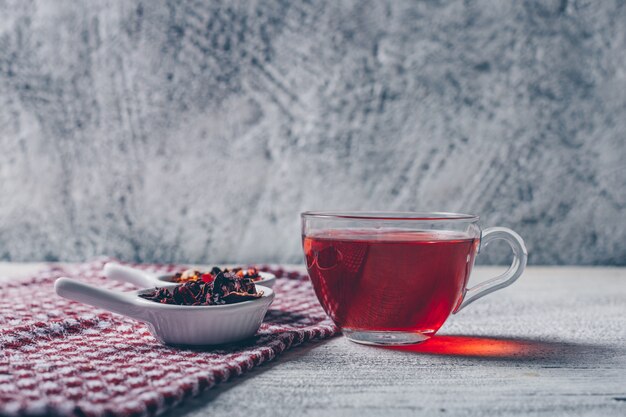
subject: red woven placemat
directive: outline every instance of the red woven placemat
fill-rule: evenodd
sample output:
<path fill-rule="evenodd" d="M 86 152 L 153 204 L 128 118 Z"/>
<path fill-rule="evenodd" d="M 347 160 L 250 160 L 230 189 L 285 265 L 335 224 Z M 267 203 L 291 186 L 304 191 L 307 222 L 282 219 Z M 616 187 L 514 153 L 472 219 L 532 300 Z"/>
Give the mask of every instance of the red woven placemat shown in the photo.
<path fill-rule="evenodd" d="M 53 290 L 54 279 L 64 275 L 111 288 L 134 290 L 131 285 L 108 281 L 100 274 L 104 261 L 95 261 L 74 267 L 52 269 L 26 280 L 0 284 L 0 415 L 14 415 L 141 416 L 161 413 L 184 400 L 274 358 L 283 351 L 307 341 L 326 338 L 336 334 L 336 329 L 326 316 L 316 299 L 309 280 L 295 271 L 288 272 L 275 268 L 271 271 L 283 276 L 274 287 L 276 297 L 257 336 L 244 343 L 216 349 L 183 349 L 164 346 L 157 342 L 142 323 L 58 297 Z M 183 268 L 170 265 L 143 265 L 139 267 L 159 273 L 166 273 Z"/>

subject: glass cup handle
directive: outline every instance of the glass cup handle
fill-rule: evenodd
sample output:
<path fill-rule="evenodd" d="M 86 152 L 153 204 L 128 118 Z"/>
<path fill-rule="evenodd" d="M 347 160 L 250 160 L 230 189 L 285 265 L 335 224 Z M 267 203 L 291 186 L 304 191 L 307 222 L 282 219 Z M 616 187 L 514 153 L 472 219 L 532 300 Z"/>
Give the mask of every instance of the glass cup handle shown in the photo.
<path fill-rule="evenodd" d="M 527 261 L 527 251 L 523 240 L 517 233 L 510 229 L 502 227 L 493 227 L 485 229 L 482 233 L 479 251 L 484 246 L 495 240 L 503 240 L 507 242 L 511 248 L 514 256 L 512 264 L 506 272 L 498 276 L 485 281 L 474 286 L 466 290 L 461 305 L 453 312 L 456 313 L 478 299 L 488 294 L 508 286 L 517 280 L 524 271 Z"/>

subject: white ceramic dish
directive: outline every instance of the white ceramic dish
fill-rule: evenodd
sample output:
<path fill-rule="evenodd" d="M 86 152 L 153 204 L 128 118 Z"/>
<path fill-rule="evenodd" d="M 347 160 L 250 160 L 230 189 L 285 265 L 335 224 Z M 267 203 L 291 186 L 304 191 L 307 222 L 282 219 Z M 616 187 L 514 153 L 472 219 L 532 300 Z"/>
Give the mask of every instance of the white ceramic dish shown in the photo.
<path fill-rule="evenodd" d="M 103 272 L 106 277 L 112 279 L 119 281 L 131 283 L 141 288 L 148 288 L 162 286 L 166 283 L 173 283 L 173 275 L 158 275 L 145 271 L 133 268 L 116 263 L 107 263 L 104 267 Z M 275 275 L 267 272 L 258 272 L 262 279 L 258 281 L 254 281 L 255 285 L 261 285 L 267 287 L 272 287 L 276 280 Z"/>
<path fill-rule="evenodd" d="M 147 324 L 152 334 L 164 344 L 193 346 L 231 343 L 252 337 L 258 330 L 267 311 L 274 298 L 274 291 L 270 288 L 258 285 L 256 290 L 264 292 L 261 298 L 233 304 L 213 306 L 185 306 L 162 304 L 142 298 L 138 295 L 150 291 L 145 289 L 131 292 L 120 292 L 101 288 L 68 278 L 58 278 L 55 283 L 55 290 L 58 295 L 135 319 Z M 163 284 L 159 287 L 171 288 L 179 284 Z"/>

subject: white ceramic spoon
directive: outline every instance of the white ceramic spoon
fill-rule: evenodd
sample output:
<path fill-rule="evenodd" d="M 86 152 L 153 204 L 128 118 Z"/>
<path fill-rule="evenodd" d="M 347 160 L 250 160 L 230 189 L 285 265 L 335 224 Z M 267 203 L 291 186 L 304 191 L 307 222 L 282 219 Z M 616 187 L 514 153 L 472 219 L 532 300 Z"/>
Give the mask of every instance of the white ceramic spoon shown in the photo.
<path fill-rule="evenodd" d="M 131 283 L 141 288 L 149 288 L 159 286 L 163 286 L 164 283 L 174 283 L 173 279 L 173 275 L 168 274 L 164 275 L 158 275 L 145 271 L 115 263 L 110 262 L 105 265 L 103 271 L 105 276 L 118 281 Z M 257 281 L 254 281 L 255 285 L 261 285 L 267 287 L 272 287 L 276 280 L 275 275 L 267 272 L 259 272 L 261 279 Z"/>
<path fill-rule="evenodd" d="M 256 290 L 264 294 L 260 298 L 233 304 L 210 306 L 185 306 L 161 304 L 138 296 L 151 290 L 144 290 L 129 292 L 122 292 L 101 288 L 68 278 L 58 278 L 55 283 L 55 290 L 58 295 L 135 319 L 147 324 L 150 331 L 158 340 L 165 344 L 195 346 L 224 344 L 238 341 L 251 337 L 257 332 L 268 309 L 274 298 L 273 289 L 258 285 Z M 177 285 L 161 283 L 160 287 L 171 288 Z"/>

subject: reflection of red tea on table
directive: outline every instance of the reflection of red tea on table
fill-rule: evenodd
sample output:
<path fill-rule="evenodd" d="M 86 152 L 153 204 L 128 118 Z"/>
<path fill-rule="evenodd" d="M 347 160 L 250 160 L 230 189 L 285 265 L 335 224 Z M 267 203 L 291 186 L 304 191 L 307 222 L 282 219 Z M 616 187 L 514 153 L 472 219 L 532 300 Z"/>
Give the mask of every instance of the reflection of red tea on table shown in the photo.
<path fill-rule="evenodd" d="M 332 230 L 305 237 L 303 242 L 308 271 L 319 299 L 328 315 L 342 328 L 354 330 L 387 331 L 418 331 L 427 335 L 437 331 L 460 300 L 473 263 L 479 240 L 454 232 L 384 231 L 352 230 L 348 231 Z"/>

